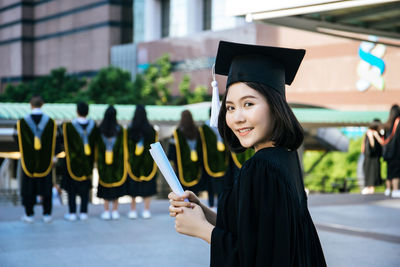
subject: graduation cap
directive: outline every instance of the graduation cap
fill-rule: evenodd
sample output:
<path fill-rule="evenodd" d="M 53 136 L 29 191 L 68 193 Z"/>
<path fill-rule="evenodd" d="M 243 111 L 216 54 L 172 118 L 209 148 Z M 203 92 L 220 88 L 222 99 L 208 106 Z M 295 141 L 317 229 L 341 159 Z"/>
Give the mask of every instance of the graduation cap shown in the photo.
<path fill-rule="evenodd" d="M 220 41 L 216 58 L 215 67 L 215 73 L 228 76 L 226 87 L 228 88 L 231 84 L 238 82 L 255 82 L 264 84 L 275 90 L 280 94 L 285 97 L 285 84 L 290 85 L 293 81 L 305 53 L 305 49 L 295 49 L 276 47 L 243 44 L 223 41 Z M 218 96 L 218 90 L 215 78 L 212 83 L 213 89 L 213 99 L 212 107 L 215 108 L 220 105 L 213 102 L 219 101 L 219 97 L 214 96 L 215 92 Z M 213 112 L 209 123 L 213 123 L 216 128 L 219 109 Z"/>

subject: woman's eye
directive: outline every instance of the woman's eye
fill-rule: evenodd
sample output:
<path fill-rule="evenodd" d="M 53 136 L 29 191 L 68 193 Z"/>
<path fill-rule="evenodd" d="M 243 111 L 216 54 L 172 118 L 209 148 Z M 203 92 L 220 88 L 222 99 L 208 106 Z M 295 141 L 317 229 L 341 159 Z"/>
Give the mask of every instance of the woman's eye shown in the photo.
<path fill-rule="evenodd" d="M 252 106 L 253 104 L 254 103 L 247 102 L 243 105 L 246 107 Z"/>
<path fill-rule="evenodd" d="M 227 111 L 231 111 L 235 109 L 231 106 L 227 106 L 226 109 Z"/>

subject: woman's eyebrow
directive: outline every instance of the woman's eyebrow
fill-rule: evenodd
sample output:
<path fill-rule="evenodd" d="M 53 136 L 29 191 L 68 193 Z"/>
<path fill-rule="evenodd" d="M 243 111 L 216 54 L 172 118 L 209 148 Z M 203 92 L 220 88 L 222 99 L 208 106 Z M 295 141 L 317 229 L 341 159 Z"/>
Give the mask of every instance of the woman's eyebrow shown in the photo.
<path fill-rule="evenodd" d="M 246 95 L 242 97 L 239 99 L 239 101 L 243 101 L 244 99 L 253 98 L 251 99 L 255 99 L 258 97 L 251 95 Z M 225 102 L 230 104 L 234 104 L 232 103 L 234 102 L 227 100 Z"/>
<path fill-rule="evenodd" d="M 240 98 L 241 101 L 245 99 L 250 98 L 256 99 L 258 97 L 251 95 L 247 95 Z"/>

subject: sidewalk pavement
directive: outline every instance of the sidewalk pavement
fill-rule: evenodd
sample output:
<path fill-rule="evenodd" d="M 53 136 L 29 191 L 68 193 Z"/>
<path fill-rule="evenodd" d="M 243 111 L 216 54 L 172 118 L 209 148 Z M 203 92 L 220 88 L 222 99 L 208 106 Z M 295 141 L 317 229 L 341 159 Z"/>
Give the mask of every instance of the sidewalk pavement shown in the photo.
<path fill-rule="evenodd" d="M 168 267 L 177 266 L 209 266 L 210 246 L 202 240 L 181 235 L 175 232 L 173 219 L 168 216 L 168 200 L 153 200 L 152 205 L 152 218 L 148 220 L 141 219 L 131 220 L 126 217 L 130 205 L 123 204 L 119 207 L 121 218 L 117 221 L 102 221 L 99 217 L 103 207 L 99 205 L 90 205 L 88 221 L 69 222 L 63 219 L 67 206 L 54 206 L 53 222 L 47 225 L 41 220 L 42 207 L 35 207 L 36 216 L 34 224 L 26 224 L 19 221 L 24 209 L 20 206 L 0 205 L 0 266 L 4 267 L 33 266 L 75 266 L 117 267 L 122 266 Z M 378 194 L 367 196 L 339 194 L 335 195 L 310 195 L 309 200 L 309 208 L 319 234 L 328 266 L 381 266 L 379 267 L 400 266 L 400 199 L 391 199 Z M 137 208 L 143 208 L 140 203 Z"/>

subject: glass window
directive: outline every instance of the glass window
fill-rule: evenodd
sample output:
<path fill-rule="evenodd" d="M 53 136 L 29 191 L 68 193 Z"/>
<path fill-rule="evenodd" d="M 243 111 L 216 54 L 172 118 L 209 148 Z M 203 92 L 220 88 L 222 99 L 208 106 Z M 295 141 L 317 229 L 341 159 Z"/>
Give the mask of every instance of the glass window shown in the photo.
<path fill-rule="evenodd" d="M 164 37 L 168 37 L 169 35 L 170 17 L 170 0 L 161 0 L 161 36 Z"/>
<path fill-rule="evenodd" d="M 203 30 L 210 30 L 211 28 L 212 9 L 212 0 L 203 0 Z"/>

